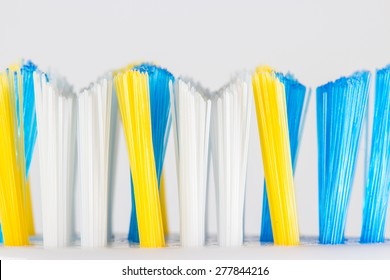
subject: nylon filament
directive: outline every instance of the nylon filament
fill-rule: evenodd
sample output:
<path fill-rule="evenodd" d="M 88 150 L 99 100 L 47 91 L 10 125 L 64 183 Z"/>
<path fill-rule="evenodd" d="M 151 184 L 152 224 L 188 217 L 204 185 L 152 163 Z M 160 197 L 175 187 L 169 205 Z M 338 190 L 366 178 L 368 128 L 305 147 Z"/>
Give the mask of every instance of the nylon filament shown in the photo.
<path fill-rule="evenodd" d="M 76 93 L 66 79 L 49 72 L 45 74 L 31 62 L 20 61 L 0 73 L 0 242 L 7 246 L 23 246 L 40 244 L 40 228 L 35 232 L 32 194 L 39 188 L 41 197 L 42 243 L 44 248 L 58 248 L 74 246 L 88 248 L 117 247 L 117 242 L 132 247 L 155 248 L 178 245 L 169 228 L 168 210 L 176 205 L 171 190 L 171 178 L 164 176 L 164 168 L 171 175 L 165 159 L 171 126 L 173 130 L 176 176 L 178 188 L 178 208 L 180 247 L 201 248 L 208 245 L 223 247 L 241 247 L 254 240 L 245 235 L 244 221 L 251 223 L 252 215 L 245 215 L 245 206 L 250 205 L 252 198 L 247 189 L 247 173 L 251 149 L 250 138 L 252 106 L 255 105 L 258 133 L 264 171 L 264 181 L 258 182 L 263 186 L 261 230 L 255 240 L 279 246 L 295 246 L 301 243 L 297 213 L 296 191 L 306 191 L 295 187 L 294 177 L 311 94 L 311 90 L 297 80 L 290 74 L 283 74 L 267 66 L 258 67 L 254 73 L 242 72 L 234 76 L 217 91 L 211 92 L 188 78 L 175 78 L 168 70 L 150 63 L 130 64 L 116 71 L 107 73 Z M 317 142 L 319 245 L 352 243 L 345 236 L 350 201 L 356 173 L 364 165 L 363 181 L 364 195 L 360 243 L 386 243 L 386 224 L 390 192 L 390 65 L 376 71 L 372 123 L 369 108 L 371 74 L 367 71 L 360 71 L 316 87 L 316 124 Z M 124 129 L 130 176 L 130 197 L 125 197 L 131 204 L 129 231 L 123 240 L 113 233 L 113 208 L 121 207 L 114 199 L 117 172 L 119 114 Z M 39 152 L 40 185 L 34 186 L 37 178 L 32 174 L 33 159 L 36 142 Z M 206 228 L 214 218 L 208 214 L 216 214 L 217 244 L 214 243 L 214 233 Z M 209 185 L 212 177 L 215 188 L 215 202 Z M 362 149 L 365 153 L 364 160 L 358 160 Z M 363 142 L 366 146 L 360 146 L 364 126 Z M 308 240 L 304 238 L 302 245 L 306 246 Z M 80 230 L 75 226 L 79 220 Z"/>
<path fill-rule="evenodd" d="M 369 80 L 370 76 L 369 72 L 358 72 L 349 77 L 344 77 L 332 82 L 326 84 L 317 88 L 316 92 L 317 96 L 317 124 L 318 146 L 318 170 L 319 174 L 318 178 L 319 208 L 319 240 L 321 244 L 340 244 L 344 242 L 344 234 L 348 208 L 353 182 L 354 173 L 356 166 L 356 161 L 361 134 L 363 120 L 365 115 L 368 99 Z"/>
<path fill-rule="evenodd" d="M 173 82 L 174 78 L 172 74 L 165 69 L 159 67 L 151 64 L 142 64 L 134 67 L 133 69 L 148 74 L 149 96 L 150 100 L 151 120 L 152 131 L 153 147 L 156 168 L 157 180 L 159 183 L 159 190 L 162 179 L 162 171 L 171 124 L 170 105 L 169 84 Z M 128 238 L 129 242 L 139 243 L 139 236 L 134 191 L 132 192 L 132 208 L 129 233 Z M 163 220 L 167 225 L 167 219 L 163 211 Z M 160 200 L 162 207 L 164 201 L 162 196 Z M 133 186 L 130 187 L 133 190 Z"/>
<path fill-rule="evenodd" d="M 21 246 L 29 244 L 28 236 L 29 232 L 26 204 L 26 166 L 24 148 L 23 103 L 23 85 L 19 63 L 7 69 L 7 71 L 0 73 L 0 118 L 1 122 L 0 149 L 0 213 L 4 245 L 9 246 Z"/>
<path fill-rule="evenodd" d="M 22 80 L 22 85 L 18 89 L 21 93 L 23 97 L 22 103 L 23 109 L 23 123 L 18 121 L 18 130 L 23 129 L 24 145 L 26 176 L 28 178 L 31 161 L 36 139 L 37 132 L 34 96 L 33 77 L 33 73 L 37 68 L 32 62 L 28 61 L 20 67 L 19 64 L 14 65 L 9 71 L 13 71 L 16 69 L 20 68 L 20 74 L 16 73 L 14 76 L 18 81 L 13 81 L 19 84 Z M 33 218 L 31 194 L 29 180 L 27 179 L 26 181 L 25 194 L 26 220 L 29 236 L 35 235 L 34 222 Z M 3 242 L 1 227 L 0 225 L 0 243 Z"/>
<path fill-rule="evenodd" d="M 243 244 L 244 212 L 247 164 L 250 126 L 252 102 L 252 89 L 250 75 L 246 73 L 242 73 L 234 78 L 225 86 L 213 95 L 212 99 L 211 128 L 211 147 L 217 198 L 216 204 L 217 208 L 218 242 L 220 246 L 224 247 L 239 246 Z"/>
<path fill-rule="evenodd" d="M 290 145 L 288 126 L 286 102 L 285 87 L 279 80 L 275 72 L 270 67 L 258 67 L 252 79 L 254 93 L 260 140 L 266 184 L 273 236 L 275 245 L 299 245 L 299 234 L 297 212 L 296 206 Z"/>
<path fill-rule="evenodd" d="M 122 118 L 122 123 L 124 128 L 130 164 L 135 200 L 140 243 L 140 247 L 161 247 L 165 246 L 164 234 L 158 187 L 158 181 L 153 147 L 149 84 L 148 81 L 148 73 L 135 70 L 127 70 L 116 74 L 114 79 L 118 98 L 119 107 Z"/>
<path fill-rule="evenodd" d="M 44 247 L 64 247 L 68 246 L 72 243 L 74 236 L 74 194 L 76 159 L 76 117 L 77 111 L 76 96 L 72 88 L 64 78 L 56 77 L 49 77 L 45 73 L 37 72 L 34 75 L 35 98 L 37 117 L 41 190 L 43 237 L 43 241 Z"/>
<path fill-rule="evenodd" d="M 276 77 L 282 82 L 285 88 L 286 102 L 287 110 L 288 128 L 290 144 L 290 151 L 293 170 L 295 170 L 298 154 L 300 140 L 304 125 L 306 113 L 310 98 L 310 91 L 306 89 L 306 87 L 300 83 L 290 74 L 284 75 L 280 73 L 276 73 Z M 273 236 L 271 222 L 266 185 L 264 182 L 264 184 L 262 214 L 260 241 L 263 242 L 273 242 Z"/>
<path fill-rule="evenodd" d="M 78 163 L 80 168 L 81 186 L 81 247 L 102 247 L 106 246 L 109 238 L 109 210 L 112 187 L 110 184 L 111 172 L 113 172 L 109 165 L 112 155 L 110 154 L 113 150 L 114 139 L 116 132 L 115 130 L 116 124 L 111 121 L 112 111 L 117 112 L 117 108 L 113 108 L 118 104 L 113 101 L 113 83 L 111 75 L 106 75 L 79 93 L 77 97 L 78 111 Z"/>
<path fill-rule="evenodd" d="M 34 221 L 33 216 L 32 204 L 31 191 L 31 186 L 29 177 L 29 173 L 33 154 L 35 146 L 37 135 L 37 125 L 35 103 L 34 92 L 34 88 L 33 73 L 37 70 L 37 66 L 30 61 L 29 61 L 21 67 L 21 72 L 23 84 L 23 114 L 24 146 L 26 166 L 26 176 L 27 180 L 26 189 L 26 207 L 27 215 L 26 213 L 28 231 L 30 236 L 35 235 Z"/>
<path fill-rule="evenodd" d="M 375 97 L 373 125 L 372 132 L 371 151 L 367 182 L 366 182 L 362 229 L 360 241 L 363 243 L 375 243 L 384 242 L 385 225 L 386 221 L 389 196 L 390 182 L 390 66 L 376 72 Z"/>
<path fill-rule="evenodd" d="M 187 247 L 200 247 L 205 245 L 205 234 L 206 202 L 209 150 L 210 121 L 211 115 L 211 102 L 209 94 L 207 90 L 187 79 L 179 78 L 175 82 L 171 92 L 172 113 L 173 119 L 177 175 L 178 179 L 179 197 L 180 225 L 180 241 L 182 246 Z"/>

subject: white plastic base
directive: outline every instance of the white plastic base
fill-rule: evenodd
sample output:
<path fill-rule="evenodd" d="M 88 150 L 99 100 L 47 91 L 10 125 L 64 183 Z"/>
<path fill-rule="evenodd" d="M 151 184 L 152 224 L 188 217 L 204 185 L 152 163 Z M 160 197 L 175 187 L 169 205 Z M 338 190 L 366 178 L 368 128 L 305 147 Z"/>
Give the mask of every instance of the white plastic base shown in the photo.
<path fill-rule="evenodd" d="M 276 246 L 269 244 L 260 244 L 257 237 L 246 240 L 243 246 L 234 248 L 223 248 L 218 246 L 211 240 L 208 245 L 202 248 L 186 248 L 180 247 L 177 238 L 170 238 L 167 242 L 167 247 L 159 249 L 150 249 L 140 248 L 134 245 L 128 244 L 126 238 L 117 238 L 109 247 L 92 249 L 82 248 L 77 244 L 71 247 L 66 248 L 50 249 L 43 248 L 41 241 L 33 240 L 33 245 L 25 247 L 0 247 L 0 259 L 111 259 L 115 260 L 132 259 L 179 259 L 183 260 L 200 259 L 251 259 L 284 260 L 288 259 L 307 260 L 363 259 L 390 259 L 390 242 L 378 244 L 359 244 L 356 239 L 349 239 L 344 245 L 320 245 L 312 238 L 303 238 L 302 245 L 290 247 Z"/>

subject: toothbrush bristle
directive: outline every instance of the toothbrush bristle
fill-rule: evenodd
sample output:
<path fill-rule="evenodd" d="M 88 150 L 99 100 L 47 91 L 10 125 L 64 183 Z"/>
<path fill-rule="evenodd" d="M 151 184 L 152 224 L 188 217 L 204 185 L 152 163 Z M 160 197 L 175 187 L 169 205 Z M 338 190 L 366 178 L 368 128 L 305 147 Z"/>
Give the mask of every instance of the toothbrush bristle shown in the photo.
<path fill-rule="evenodd" d="M 304 127 L 306 108 L 310 99 L 310 90 L 307 90 L 305 86 L 294 79 L 294 77 L 290 74 L 285 75 L 281 73 L 276 73 L 276 77 L 282 82 L 285 88 L 286 101 L 287 111 L 288 127 L 290 146 L 290 150 L 293 172 L 294 172 L 298 156 L 298 150 L 301 134 Z M 260 240 L 262 242 L 273 242 L 273 236 L 270 216 L 266 183 L 264 182 L 262 213 Z"/>
<path fill-rule="evenodd" d="M 169 84 L 174 81 L 173 75 L 165 69 L 150 63 L 144 63 L 139 65 L 134 66 L 133 70 L 148 74 L 148 79 L 151 117 L 152 135 L 153 147 L 158 185 L 160 191 L 161 177 L 167 144 L 170 131 L 171 123 L 170 107 Z M 139 236 L 134 193 L 133 179 L 131 179 L 132 210 L 131 215 L 128 239 L 130 242 L 139 243 Z M 160 200 L 161 206 L 165 205 L 162 196 Z M 167 222 L 167 217 L 163 216 L 163 221 Z M 168 230 L 164 226 L 164 231 Z M 163 215 L 166 212 L 162 212 Z"/>
<path fill-rule="evenodd" d="M 360 241 L 363 243 L 375 243 L 384 242 L 385 227 L 387 214 L 390 184 L 390 65 L 376 72 L 375 98 L 371 148 L 371 153 L 365 191 L 365 198 L 363 212 L 363 221 Z"/>
<path fill-rule="evenodd" d="M 23 102 L 23 80 L 20 69 L 20 64 L 16 64 L 7 69 L 5 72 L 0 73 L 0 112 L 1 126 L 0 149 L 0 212 L 4 245 L 11 246 L 21 246 L 29 244 L 28 236 L 30 231 L 28 217 L 30 217 L 26 203 L 26 165 L 24 147 Z"/>
<path fill-rule="evenodd" d="M 208 92 L 190 80 L 180 78 L 175 81 L 172 89 L 171 96 L 175 146 L 177 178 L 178 178 L 180 223 L 180 241 L 182 246 L 187 247 L 201 247 L 205 245 L 206 200 L 207 190 L 209 154 L 210 114 L 211 106 L 211 102 Z"/>
<path fill-rule="evenodd" d="M 244 206 L 246 182 L 247 165 L 250 124 L 252 101 L 252 91 L 250 73 L 243 73 L 234 78 L 225 86 L 212 95 L 211 129 L 210 136 L 211 151 L 213 162 L 217 202 L 217 216 L 218 240 L 219 246 L 225 247 L 238 246 L 243 245 L 244 215 Z"/>
<path fill-rule="evenodd" d="M 38 141 L 40 161 L 41 194 L 42 208 L 43 241 L 44 247 L 64 247 L 68 246 L 73 242 L 74 232 L 74 193 L 76 162 L 76 95 L 70 85 L 65 78 L 58 76 L 51 76 L 37 70 L 34 74 L 34 83 L 38 133 L 39 133 Z"/>
<path fill-rule="evenodd" d="M 132 178 L 135 200 L 140 243 L 140 247 L 165 247 L 164 234 L 158 186 L 158 181 L 153 147 L 150 96 L 150 90 L 148 82 L 148 73 L 144 73 L 138 70 L 129 70 L 115 75 L 115 82 L 119 105 L 126 138 Z"/>
<path fill-rule="evenodd" d="M 317 88 L 317 113 L 318 155 L 318 166 L 319 174 L 318 178 L 319 208 L 319 241 L 323 244 L 340 244 L 344 242 L 344 235 L 348 206 L 351 193 L 355 168 L 363 121 L 368 100 L 369 72 L 358 72 L 349 77 L 343 77 L 333 82 L 328 83 Z"/>
<path fill-rule="evenodd" d="M 117 104 L 114 100 L 113 91 L 113 83 L 111 75 L 106 75 L 106 77 L 101 78 L 87 88 L 81 91 L 77 98 L 78 118 L 78 162 L 80 167 L 81 197 L 81 247 L 106 247 L 109 237 L 109 224 L 110 202 L 112 187 L 110 184 L 110 177 L 113 171 L 109 165 L 115 141 L 115 132 L 116 125 L 111 119 L 116 109 Z"/>
<path fill-rule="evenodd" d="M 285 88 L 282 82 L 280 82 L 275 73 L 271 68 L 267 66 L 258 68 L 252 78 L 254 93 L 260 140 L 266 184 L 274 243 L 277 245 L 299 245 L 299 235 L 297 213 L 294 187 L 292 161 L 290 151 L 290 144 L 288 128 Z"/>

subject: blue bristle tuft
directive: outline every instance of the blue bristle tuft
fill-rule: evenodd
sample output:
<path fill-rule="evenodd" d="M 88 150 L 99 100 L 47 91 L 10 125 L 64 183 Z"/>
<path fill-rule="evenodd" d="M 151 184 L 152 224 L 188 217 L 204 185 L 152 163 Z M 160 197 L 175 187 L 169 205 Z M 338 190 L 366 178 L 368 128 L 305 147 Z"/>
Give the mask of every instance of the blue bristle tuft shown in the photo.
<path fill-rule="evenodd" d="M 36 141 L 37 135 L 37 124 L 35 106 L 34 92 L 33 75 L 37 68 L 32 62 L 28 61 L 21 69 L 21 73 L 23 77 L 23 111 L 24 133 L 25 159 L 26 159 L 26 177 L 28 177 L 29 172 L 33 153 Z"/>
<path fill-rule="evenodd" d="M 384 242 L 384 235 L 389 196 L 390 182 L 390 65 L 385 68 L 377 71 L 376 75 L 375 98 L 373 123 L 371 149 L 371 153 L 367 180 L 366 184 L 361 237 L 360 241 L 363 243 L 375 243 Z"/>
<path fill-rule="evenodd" d="M 351 193 L 356 162 L 361 135 L 362 125 L 367 105 L 370 73 L 365 71 L 358 72 L 349 77 L 344 77 L 332 82 L 326 84 L 317 88 L 317 123 L 318 149 L 318 163 L 319 175 L 318 179 L 319 189 L 319 240 L 321 244 L 340 244 L 344 242 L 344 234 L 348 207 Z"/>

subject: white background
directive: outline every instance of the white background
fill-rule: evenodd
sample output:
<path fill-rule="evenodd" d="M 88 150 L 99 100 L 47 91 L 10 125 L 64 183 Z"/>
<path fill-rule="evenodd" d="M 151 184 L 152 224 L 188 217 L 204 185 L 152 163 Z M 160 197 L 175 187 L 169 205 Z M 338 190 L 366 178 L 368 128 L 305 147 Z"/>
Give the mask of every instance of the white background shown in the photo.
<path fill-rule="evenodd" d="M 43 69 L 53 68 L 67 77 L 77 90 L 86 86 L 104 72 L 123 66 L 134 61 L 154 61 L 167 68 L 176 75 L 189 75 L 214 91 L 227 82 L 231 74 L 242 69 L 253 70 L 257 65 L 266 63 L 280 71 L 290 71 L 302 82 L 312 88 L 343 75 L 348 75 L 357 70 L 366 69 L 372 70 L 390 63 L 390 2 L 385 0 L 379 1 L 248 1 L 181 1 L 177 0 L 161 1 L 75 1 L 12 1 L 0 0 L 0 70 L 20 58 L 31 59 Z M 300 228 L 303 235 L 318 235 L 317 186 L 317 146 L 315 112 L 315 99 L 312 95 L 295 176 Z M 247 234 L 259 234 L 263 183 L 263 175 L 255 113 L 253 114 L 249 155 L 245 225 Z M 125 233 L 128 229 L 130 210 L 129 168 L 124 138 L 121 133 L 114 207 L 114 232 Z M 178 233 L 178 207 L 173 142 L 171 138 L 165 164 L 170 230 Z M 356 175 L 347 227 L 347 235 L 359 236 L 361 224 L 363 184 L 363 161 L 361 156 Z M 40 208 L 39 173 L 39 156 L 36 148 L 31 170 L 34 210 L 37 231 L 41 232 L 42 226 Z M 214 184 L 210 184 L 209 231 L 215 233 Z"/>

